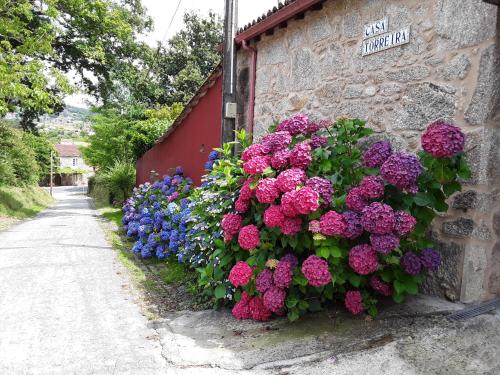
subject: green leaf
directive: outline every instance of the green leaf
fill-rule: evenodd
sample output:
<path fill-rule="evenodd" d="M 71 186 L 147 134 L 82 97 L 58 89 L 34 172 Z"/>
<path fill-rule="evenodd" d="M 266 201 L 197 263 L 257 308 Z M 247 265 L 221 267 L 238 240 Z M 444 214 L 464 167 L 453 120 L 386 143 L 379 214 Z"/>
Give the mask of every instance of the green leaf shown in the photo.
<path fill-rule="evenodd" d="M 298 300 L 296 297 L 292 296 L 293 297 L 289 297 L 286 301 L 286 306 L 290 309 L 296 306 L 299 301 Z"/>
<path fill-rule="evenodd" d="M 405 284 L 399 281 L 400 280 L 395 280 L 393 284 L 394 286 L 394 288 L 397 294 L 401 294 L 405 292 Z"/>
<path fill-rule="evenodd" d="M 293 276 L 293 280 L 294 284 L 305 286 L 308 284 L 307 280 L 302 274 L 298 274 Z"/>
<path fill-rule="evenodd" d="M 330 248 L 330 255 L 335 258 L 341 258 L 342 256 L 342 249 L 338 247 L 334 246 Z"/>
<path fill-rule="evenodd" d="M 308 302 L 304 300 L 300 300 L 298 304 L 298 308 L 301 310 L 307 310 L 309 306 L 309 303 Z"/>
<path fill-rule="evenodd" d="M 370 316 L 375 317 L 377 314 L 378 316 L 378 311 L 376 307 L 374 306 L 370 306 L 367 311 Z"/>
<path fill-rule="evenodd" d="M 330 248 L 326 247 L 320 247 L 316 252 L 317 255 L 323 258 L 328 259 L 330 255 Z"/>
<path fill-rule="evenodd" d="M 421 192 L 419 192 L 413 197 L 413 201 L 419 206 L 428 206 L 433 204 L 434 200 L 434 198 L 429 194 Z"/>
<path fill-rule="evenodd" d="M 393 293 L 392 298 L 395 301 L 393 302 L 399 303 L 403 302 L 404 298 L 405 297 L 401 294 L 394 294 Z"/>
<path fill-rule="evenodd" d="M 418 287 L 417 283 L 413 282 L 409 282 L 405 283 L 405 289 L 408 294 L 415 295 L 418 293 Z"/>
<path fill-rule="evenodd" d="M 299 318 L 299 314 L 298 310 L 294 309 L 290 310 L 289 309 L 287 316 L 289 320 L 293 322 Z"/>
<path fill-rule="evenodd" d="M 361 277 L 359 275 L 352 273 L 348 276 L 348 279 L 352 286 L 359 287 L 361 281 Z"/>
<path fill-rule="evenodd" d="M 447 197 L 451 196 L 454 193 L 461 190 L 461 184 L 457 181 L 453 181 L 443 185 L 443 191 Z"/>
<path fill-rule="evenodd" d="M 224 285 L 220 284 L 215 289 L 215 290 L 214 294 L 216 299 L 220 299 L 225 297 L 226 293 L 226 288 Z"/>

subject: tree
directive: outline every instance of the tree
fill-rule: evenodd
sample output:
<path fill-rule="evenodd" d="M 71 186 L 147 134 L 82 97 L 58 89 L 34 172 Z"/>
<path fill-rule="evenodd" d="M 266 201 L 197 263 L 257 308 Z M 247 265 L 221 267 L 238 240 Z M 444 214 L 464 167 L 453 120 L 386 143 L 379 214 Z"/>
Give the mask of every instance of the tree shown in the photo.
<path fill-rule="evenodd" d="M 144 43 L 136 41 L 137 34 L 149 30 L 151 26 L 151 22 L 139 0 L 0 0 L 0 117 L 11 111 L 19 111 L 22 116 L 21 123 L 24 129 L 35 131 L 34 122 L 42 113 L 56 113 L 63 108 L 63 96 L 75 90 L 65 75 L 70 72 L 75 73 L 83 87 L 98 98 L 105 104 L 112 102 L 115 93 L 126 87 L 127 75 L 137 75 L 151 51 Z"/>
<path fill-rule="evenodd" d="M 37 135 L 27 132 L 23 132 L 22 137 L 23 143 L 27 146 L 34 152 L 36 161 L 37 161 L 39 172 L 39 180 L 38 182 L 42 184 L 48 182 L 50 174 L 51 160 L 52 156 L 52 162 L 54 166 L 58 165 L 57 157 L 57 153 L 54 146 L 47 136 L 41 134 Z"/>

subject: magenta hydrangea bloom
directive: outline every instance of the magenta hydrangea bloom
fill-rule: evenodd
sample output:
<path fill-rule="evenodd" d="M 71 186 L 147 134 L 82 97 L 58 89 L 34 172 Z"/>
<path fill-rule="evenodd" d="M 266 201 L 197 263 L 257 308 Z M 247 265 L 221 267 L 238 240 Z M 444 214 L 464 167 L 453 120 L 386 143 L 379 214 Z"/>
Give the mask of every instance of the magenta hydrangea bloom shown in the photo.
<path fill-rule="evenodd" d="M 374 291 L 384 296 L 390 296 L 392 293 L 392 286 L 388 283 L 386 283 L 379 278 L 378 276 L 374 275 L 370 277 L 370 285 Z"/>
<path fill-rule="evenodd" d="M 333 189 L 332 184 L 329 180 L 319 177 L 312 177 L 306 181 L 305 186 L 310 187 L 318 193 L 323 201 L 323 206 L 329 206 L 331 203 L 333 193 Z"/>
<path fill-rule="evenodd" d="M 226 214 L 223 218 L 221 224 L 223 231 L 231 235 L 234 235 L 238 233 L 240 229 L 242 221 L 242 217 L 240 215 L 234 214 Z"/>
<path fill-rule="evenodd" d="M 246 148 L 242 153 L 241 158 L 245 163 L 255 157 L 259 157 L 264 156 L 268 153 L 265 150 L 263 145 L 259 143 L 255 143 Z"/>
<path fill-rule="evenodd" d="M 382 178 L 378 176 L 365 176 L 361 182 L 359 187 L 361 191 L 362 196 L 367 199 L 376 199 L 382 197 L 384 193 L 384 182 Z"/>
<path fill-rule="evenodd" d="M 372 168 L 376 168 L 381 166 L 387 159 L 392 153 L 392 149 L 390 143 L 386 141 L 380 141 L 371 145 L 363 154 L 363 164 L 368 167 Z"/>
<path fill-rule="evenodd" d="M 400 263 L 405 272 L 411 275 L 416 275 L 420 272 L 422 267 L 422 263 L 420 259 L 415 253 L 411 252 L 406 252 L 400 259 Z"/>
<path fill-rule="evenodd" d="M 251 276 L 252 276 L 253 270 L 245 261 L 238 261 L 232 268 L 229 274 L 228 278 L 232 285 L 236 287 L 243 286 L 247 285 L 250 280 Z"/>
<path fill-rule="evenodd" d="M 290 168 L 292 169 L 285 170 L 280 173 L 277 178 L 276 181 L 277 186 L 281 192 L 288 192 L 296 189 L 296 187 L 306 181 L 307 177 L 304 171 L 298 168 Z"/>
<path fill-rule="evenodd" d="M 348 239 L 354 239 L 358 237 L 362 234 L 364 230 L 361 221 L 361 214 L 351 211 L 347 211 L 342 214 L 343 218 L 346 225 L 342 236 Z"/>
<path fill-rule="evenodd" d="M 311 150 L 311 146 L 306 142 L 302 142 L 295 145 L 291 151 L 290 156 L 290 163 L 293 167 L 302 169 L 306 169 L 308 167 L 312 160 Z"/>
<path fill-rule="evenodd" d="M 263 297 L 263 303 L 266 308 L 271 311 L 275 313 L 280 313 L 283 309 L 286 297 L 286 293 L 284 290 L 277 287 L 272 287 L 266 291 Z"/>
<path fill-rule="evenodd" d="M 271 164 L 272 168 L 277 169 L 277 170 L 286 168 L 289 164 L 290 150 L 286 149 L 285 149 L 275 152 L 271 157 Z"/>
<path fill-rule="evenodd" d="M 309 122 L 306 132 L 307 135 L 311 135 L 317 132 L 324 127 L 323 126 L 321 123 L 313 122 Z"/>
<path fill-rule="evenodd" d="M 249 307 L 249 302 L 251 298 L 248 294 L 247 292 L 243 291 L 240 301 L 236 303 L 232 310 L 232 313 L 235 318 L 240 320 L 243 319 L 248 319 L 252 316 L 251 315 Z"/>
<path fill-rule="evenodd" d="M 286 288 L 290 287 L 292 280 L 293 274 L 292 267 L 291 263 L 285 260 L 280 260 L 274 271 L 273 279 L 274 285 L 280 288 Z"/>
<path fill-rule="evenodd" d="M 342 215 L 332 210 L 324 214 L 320 218 L 320 233 L 326 236 L 341 236 L 345 232 L 346 224 Z"/>
<path fill-rule="evenodd" d="M 346 206 L 351 210 L 357 212 L 361 212 L 369 203 L 363 196 L 363 191 L 358 187 L 353 187 L 348 193 L 346 197 Z"/>
<path fill-rule="evenodd" d="M 303 114 L 297 114 L 280 123 L 277 128 L 277 131 L 287 131 L 292 135 L 305 134 L 307 130 L 309 124 L 309 120 L 307 115 Z"/>
<path fill-rule="evenodd" d="M 251 159 L 243 164 L 243 168 L 245 173 L 252 175 L 261 174 L 266 168 L 270 167 L 270 157 L 268 156 L 256 156 Z"/>
<path fill-rule="evenodd" d="M 236 200 L 235 205 L 235 210 L 240 213 L 244 213 L 248 211 L 250 203 L 250 201 L 248 200 L 242 199 L 241 196 Z"/>
<path fill-rule="evenodd" d="M 422 167 L 419 160 L 415 155 L 402 153 L 397 153 L 392 155 L 385 161 L 380 170 L 380 174 L 384 180 L 400 189 L 413 193 L 416 193 L 418 189 L 417 180 L 422 171 Z"/>
<path fill-rule="evenodd" d="M 249 302 L 249 308 L 251 316 L 252 319 L 258 321 L 265 321 L 269 320 L 270 316 L 271 316 L 272 312 L 264 306 L 262 298 L 258 297 L 253 297 Z"/>
<path fill-rule="evenodd" d="M 260 180 L 257 186 L 256 191 L 256 196 L 257 200 L 261 203 L 272 203 L 279 197 L 280 193 L 279 189 L 276 185 L 276 178 L 265 178 Z"/>
<path fill-rule="evenodd" d="M 294 268 L 298 265 L 298 258 L 294 255 L 291 253 L 287 253 L 287 254 L 283 256 L 280 260 L 280 261 L 289 262 L 291 265 L 292 270 Z"/>
<path fill-rule="evenodd" d="M 302 219 L 299 217 L 285 217 L 280 227 L 282 234 L 290 236 L 295 235 L 301 231 L 302 227 Z"/>
<path fill-rule="evenodd" d="M 327 261 L 315 255 L 310 255 L 302 264 L 301 270 L 308 282 L 311 286 L 318 287 L 323 286 L 331 282 L 331 275 L 329 270 Z"/>
<path fill-rule="evenodd" d="M 297 191 L 295 195 L 294 206 L 297 212 L 301 214 L 309 214 L 317 210 L 320 206 L 319 201 L 319 194 L 314 190 L 310 187 L 304 187 Z"/>
<path fill-rule="evenodd" d="M 421 262 L 424 267 L 433 271 L 437 271 L 441 263 L 441 255 L 435 250 L 431 248 L 427 248 L 423 250 L 422 251 L 420 255 L 420 260 Z"/>
<path fill-rule="evenodd" d="M 255 194 L 255 189 L 253 189 L 249 186 L 252 182 L 252 180 L 250 179 L 246 179 L 244 183 L 241 189 L 240 188 L 240 193 L 239 197 L 243 199 L 244 200 L 250 200 Z"/>
<path fill-rule="evenodd" d="M 378 262 L 376 253 L 370 245 L 366 244 L 361 244 L 353 247 L 349 252 L 349 264 L 352 269 L 357 273 L 361 275 L 367 275 L 376 271 L 378 267 Z"/>
<path fill-rule="evenodd" d="M 264 212 L 264 220 L 263 218 L 264 224 L 268 227 L 280 227 L 284 221 L 285 217 L 282 211 L 281 206 L 277 205 L 270 205 Z"/>
<path fill-rule="evenodd" d="M 401 211 L 395 211 L 395 221 L 396 219 L 394 230 L 399 236 L 403 236 L 408 234 L 412 232 L 417 222 L 415 218 L 407 212 Z"/>
<path fill-rule="evenodd" d="M 295 208 L 295 204 L 294 206 L 296 192 L 297 191 L 293 190 L 282 195 L 281 200 L 281 209 L 283 214 L 287 217 L 295 217 L 299 214 L 298 213 Z"/>
<path fill-rule="evenodd" d="M 179 195 L 179 192 L 175 192 L 173 193 L 168 197 L 168 201 L 171 202 L 172 202 L 177 199 L 178 199 Z"/>
<path fill-rule="evenodd" d="M 346 309 L 350 312 L 355 315 L 357 315 L 363 312 L 364 310 L 361 292 L 357 291 L 348 291 L 345 295 L 345 303 Z"/>
<path fill-rule="evenodd" d="M 437 158 L 451 157 L 452 156 L 463 151 L 465 141 L 465 137 L 461 129 L 451 124 L 441 121 L 436 121 L 430 125 L 422 135 L 421 139 L 422 147 L 427 153 Z"/>
<path fill-rule="evenodd" d="M 256 289 L 259 292 L 263 294 L 264 293 L 270 288 L 274 286 L 273 279 L 273 273 L 270 269 L 266 268 L 258 274 L 255 281 Z"/>
<path fill-rule="evenodd" d="M 364 229 L 369 232 L 375 234 L 387 234 L 392 232 L 395 226 L 395 217 L 393 209 L 388 205 L 383 203 L 377 202 L 373 202 L 368 206 L 364 208 L 362 212 L 361 223 Z"/>
<path fill-rule="evenodd" d="M 315 233 L 320 233 L 321 229 L 320 228 L 320 221 L 318 220 L 313 220 L 309 222 L 309 224 L 308 228 L 310 232 Z"/>
<path fill-rule="evenodd" d="M 261 143 L 264 150 L 269 153 L 272 153 L 288 148 L 292 141 L 292 137 L 289 132 L 285 131 L 279 131 L 266 135 L 262 138 Z"/>
<path fill-rule="evenodd" d="M 311 138 L 310 145 L 313 150 L 314 149 L 321 147 L 327 144 L 329 139 L 323 136 L 315 136 Z"/>
<path fill-rule="evenodd" d="M 243 227 L 242 227 L 239 233 L 238 240 L 240 247 L 246 250 L 250 250 L 260 246 L 260 233 L 258 228 L 254 225 L 248 225 Z"/>
<path fill-rule="evenodd" d="M 399 246 L 400 241 L 399 237 L 398 237 L 393 234 L 370 234 L 370 242 L 373 249 L 378 252 L 383 254 L 387 254 Z"/>

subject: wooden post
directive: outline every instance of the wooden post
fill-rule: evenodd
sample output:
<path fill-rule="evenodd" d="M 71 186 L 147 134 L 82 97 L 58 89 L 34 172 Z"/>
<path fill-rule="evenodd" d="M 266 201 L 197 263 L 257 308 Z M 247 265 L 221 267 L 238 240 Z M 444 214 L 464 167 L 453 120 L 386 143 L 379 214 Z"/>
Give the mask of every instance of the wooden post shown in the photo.
<path fill-rule="evenodd" d="M 231 142 L 235 140 L 236 121 L 236 54 L 234 39 L 237 29 L 237 9 L 238 7 L 237 0 L 225 0 L 224 38 L 223 67 L 222 118 L 221 143 Z"/>
<path fill-rule="evenodd" d="M 50 194 L 52 197 L 53 193 L 53 152 L 51 149 L 50 162 Z"/>

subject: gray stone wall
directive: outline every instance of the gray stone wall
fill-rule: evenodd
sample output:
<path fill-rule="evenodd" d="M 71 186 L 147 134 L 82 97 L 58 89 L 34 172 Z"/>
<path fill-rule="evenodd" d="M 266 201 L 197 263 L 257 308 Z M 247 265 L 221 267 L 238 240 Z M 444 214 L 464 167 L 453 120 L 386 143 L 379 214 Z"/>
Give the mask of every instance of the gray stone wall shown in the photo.
<path fill-rule="evenodd" d="M 272 123 L 299 111 L 318 117 L 335 118 L 341 115 L 364 118 L 378 134 L 377 138 L 390 138 L 397 147 L 418 150 L 420 132 L 431 122 L 437 119 L 449 120 L 460 126 L 467 135 L 466 151 L 473 171 L 472 179 L 464 184 L 464 190 L 450 199 L 450 213 L 437 218 L 432 234 L 444 256 L 444 267 L 426 280 L 426 291 L 454 300 L 469 302 L 487 299 L 500 292 L 500 256 L 499 153 L 498 148 L 500 113 L 499 7 L 476 0 L 330 0 L 323 3 L 323 9 L 306 13 L 304 19 L 290 20 L 287 26 L 253 44 L 258 51 L 254 136 L 258 139 Z M 390 32 L 410 25 L 411 29 L 411 43 L 361 58 L 361 46 L 363 25 L 388 15 Z M 245 126 L 248 97 L 249 53 L 240 49 L 238 56 L 240 107 L 239 126 Z"/>

